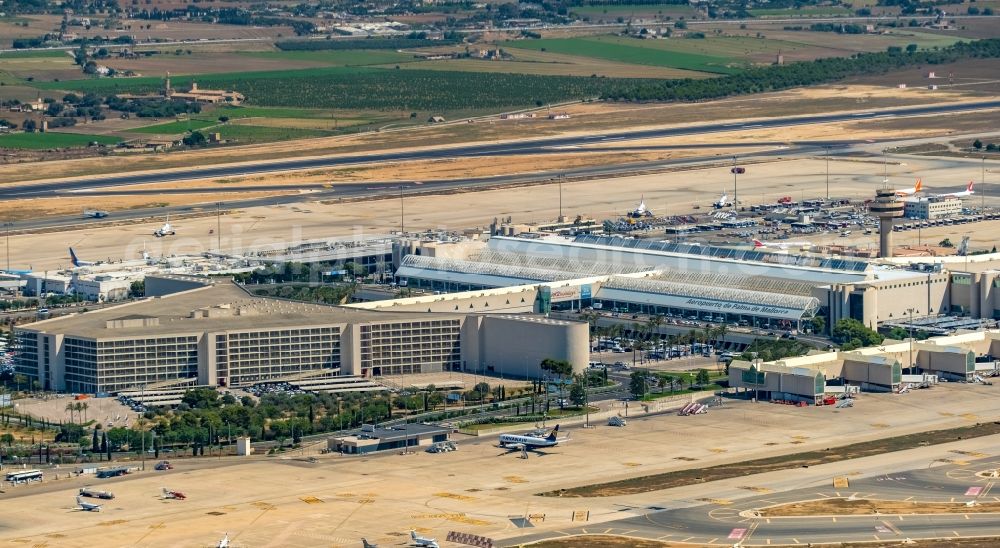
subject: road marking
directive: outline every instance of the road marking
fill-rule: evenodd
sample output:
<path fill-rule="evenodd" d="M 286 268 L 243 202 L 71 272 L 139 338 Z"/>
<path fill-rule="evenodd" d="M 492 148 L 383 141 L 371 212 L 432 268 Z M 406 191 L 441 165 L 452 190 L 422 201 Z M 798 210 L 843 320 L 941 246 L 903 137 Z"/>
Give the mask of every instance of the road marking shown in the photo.
<path fill-rule="evenodd" d="M 966 520 L 970 520 L 971 519 L 968 514 L 965 514 L 964 516 Z"/>
<path fill-rule="evenodd" d="M 711 544 L 718 540 L 718 537 L 714 538 L 713 538 L 707 542 L 710 544 Z"/>
<path fill-rule="evenodd" d="M 771 543 L 771 539 L 770 538 L 766 539 L 767 546 L 768 545 L 772 544 Z"/>
<path fill-rule="evenodd" d="M 610 533 L 613 529 L 614 528 L 609 528 L 604 531 L 604 534 L 606 534 Z"/>
<path fill-rule="evenodd" d="M 657 540 L 663 540 L 671 537 L 673 535 L 668 534 L 657 538 Z"/>
<path fill-rule="evenodd" d="M 796 538 L 792 538 L 792 540 L 793 540 L 795 544 L 801 544 L 799 540 Z"/>
<path fill-rule="evenodd" d="M 994 485 L 994 481 L 989 481 L 991 482 L 988 482 L 985 488 L 980 495 L 980 497 L 986 496 L 991 490 Z"/>
<path fill-rule="evenodd" d="M 836 517 L 833 517 L 831 518 L 833 522 L 837 522 L 837 521 Z"/>
<path fill-rule="evenodd" d="M 953 533 L 955 537 L 960 537 L 961 535 L 956 531 L 952 531 L 952 533 Z"/>
<path fill-rule="evenodd" d="M 902 500 L 905 501 L 909 501 L 913 499 L 914 497 L 915 496 L 912 496 L 908 497 Z"/>
<path fill-rule="evenodd" d="M 766 523 L 770 524 L 771 523 L 769 518 L 765 518 L 766 522 Z"/>
<path fill-rule="evenodd" d="M 983 488 L 978 486 L 974 486 L 968 488 L 965 493 L 965 496 L 978 496 L 983 492 Z"/>
<path fill-rule="evenodd" d="M 743 538 L 747 531 L 747 528 L 734 528 L 728 536 L 727 538 L 733 540 L 739 540 Z"/>
<path fill-rule="evenodd" d="M 830 496 L 823 493 L 818 493 L 816 494 L 823 498 L 831 498 Z"/>
<path fill-rule="evenodd" d="M 679 542 L 686 542 L 694 538 L 697 538 L 692 536 L 693 537 L 688 537 L 684 539 L 683 539 Z"/>

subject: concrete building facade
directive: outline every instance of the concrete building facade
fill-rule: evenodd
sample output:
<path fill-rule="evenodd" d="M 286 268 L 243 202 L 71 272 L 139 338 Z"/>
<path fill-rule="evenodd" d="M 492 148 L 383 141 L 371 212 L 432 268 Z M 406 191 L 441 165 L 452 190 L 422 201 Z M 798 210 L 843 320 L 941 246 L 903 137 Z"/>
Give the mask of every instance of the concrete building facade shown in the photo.
<path fill-rule="evenodd" d="M 589 329 L 585 322 L 557 321 L 530 315 L 483 316 L 474 312 L 448 313 L 370 310 L 328 306 L 256 297 L 229 281 L 190 278 L 148 279 L 156 298 L 20 326 L 14 331 L 17 343 L 16 370 L 39 382 L 45 389 L 78 392 L 111 392 L 157 382 L 195 378 L 198 385 L 243 386 L 306 371 L 327 371 L 345 375 L 378 376 L 445 371 L 490 370 L 507 375 L 540 376 L 537 366 L 545 358 L 569 360 L 578 373 L 588 365 Z M 181 292 L 162 294 L 172 288 Z"/>

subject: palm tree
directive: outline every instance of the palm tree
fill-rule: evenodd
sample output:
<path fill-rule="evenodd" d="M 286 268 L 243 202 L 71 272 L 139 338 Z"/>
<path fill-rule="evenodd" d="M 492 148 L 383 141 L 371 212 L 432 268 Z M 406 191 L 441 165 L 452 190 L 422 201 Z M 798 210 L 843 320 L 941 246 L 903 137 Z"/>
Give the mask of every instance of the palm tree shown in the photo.
<path fill-rule="evenodd" d="M 82 415 L 83 405 L 81 402 L 77 402 L 75 403 L 74 404 L 74 410 L 76 411 L 78 419 L 79 420 Z M 81 422 L 82 424 L 82 419 Z"/>
<path fill-rule="evenodd" d="M 67 403 L 65 407 L 65 411 L 69 412 L 71 422 L 73 422 L 73 417 L 74 407 L 73 403 Z"/>
<path fill-rule="evenodd" d="M 84 414 L 84 418 L 83 421 L 86 422 L 87 420 L 87 411 L 89 407 L 88 403 L 85 402 L 81 404 L 81 406 Z"/>

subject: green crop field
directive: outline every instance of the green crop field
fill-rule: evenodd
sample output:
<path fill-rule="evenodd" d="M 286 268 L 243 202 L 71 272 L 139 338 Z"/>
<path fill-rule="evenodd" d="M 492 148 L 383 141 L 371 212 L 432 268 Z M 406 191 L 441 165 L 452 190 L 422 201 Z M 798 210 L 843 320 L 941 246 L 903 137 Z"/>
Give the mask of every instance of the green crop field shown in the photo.
<path fill-rule="evenodd" d="M 396 63 L 402 63 L 418 61 L 412 53 L 402 53 L 390 50 L 322 50 L 318 51 L 279 51 L 257 52 L 245 52 L 240 55 L 268 59 L 275 59 L 295 61 L 307 61 L 318 62 L 334 66 L 363 66 Z"/>
<path fill-rule="evenodd" d="M 589 39 L 605 43 L 621 44 L 631 47 L 642 48 L 676 54 L 695 55 L 724 60 L 730 63 L 738 63 L 745 62 L 746 56 L 761 53 L 773 54 L 779 51 L 791 52 L 804 46 L 790 41 L 740 36 L 709 36 L 703 39 L 639 40 L 616 36 L 596 36 Z"/>
<path fill-rule="evenodd" d="M 329 110 L 298 108 L 262 107 L 242 106 L 222 106 L 217 109 L 216 113 L 220 116 L 228 116 L 231 118 L 247 118 L 256 117 L 279 118 L 306 119 L 321 119 L 326 118 L 331 119 L 335 117 L 334 113 Z"/>
<path fill-rule="evenodd" d="M 852 13 L 850 9 L 842 6 L 805 6 L 807 7 L 780 9 L 754 9 L 748 10 L 753 17 L 811 17 L 834 16 L 850 15 Z"/>
<path fill-rule="evenodd" d="M 297 70 L 197 75 L 198 84 L 204 88 L 220 88 L 237 90 L 245 95 L 250 106 L 327 108 L 390 111 L 424 110 L 447 111 L 509 108 L 597 97 L 607 90 L 622 85 L 640 83 L 635 80 L 562 76 L 381 69 L 358 67 L 330 67 Z M 94 79 L 38 83 L 43 88 L 103 94 L 118 93 L 149 93 L 159 88 L 162 79 L 155 77 L 125 79 Z M 192 76 L 171 78 L 175 86 L 182 87 L 190 84 Z"/>
<path fill-rule="evenodd" d="M 109 145 L 120 143 L 119 138 L 100 135 L 73 134 L 67 133 L 44 132 L 46 133 L 16 133 L 4 135 L 0 135 L 0 148 L 37 149 L 80 147 L 87 146 L 93 142 Z"/>
<path fill-rule="evenodd" d="M 226 124 L 216 128 L 223 139 L 235 140 L 241 143 L 257 143 L 337 135 L 337 132 L 310 129 L 292 128 L 271 127 L 235 124 Z"/>
<path fill-rule="evenodd" d="M 175 135 L 187 132 L 189 130 L 193 131 L 203 129 L 220 123 L 218 121 L 199 118 L 193 118 L 189 120 L 179 120 L 171 122 L 141 127 L 129 130 L 128 132 L 167 135 Z"/>
<path fill-rule="evenodd" d="M 504 47 L 547 51 L 641 65 L 662 66 L 702 72 L 730 74 L 740 71 L 727 65 L 737 62 L 736 59 L 693 53 L 689 51 L 672 51 L 662 47 L 650 45 L 660 43 L 667 44 L 684 40 L 644 40 L 604 36 L 558 39 L 523 40 L 504 43 Z M 704 40 L 688 40 L 692 42 L 701 42 Z"/>
<path fill-rule="evenodd" d="M 14 51 L 0 52 L 0 63 L 5 59 L 41 58 L 70 58 L 66 51 L 60 50 L 29 50 L 27 51 Z"/>
<path fill-rule="evenodd" d="M 612 17 L 634 15 L 654 15 L 659 14 L 675 16 L 682 15 L 694 15 L 696 11 L 688 5 L 666 4 L 617 4 L 613 5 L 572 6 L 569 10 L 582 16 L 589 16 L 594 19 L 603 16 Z"/>

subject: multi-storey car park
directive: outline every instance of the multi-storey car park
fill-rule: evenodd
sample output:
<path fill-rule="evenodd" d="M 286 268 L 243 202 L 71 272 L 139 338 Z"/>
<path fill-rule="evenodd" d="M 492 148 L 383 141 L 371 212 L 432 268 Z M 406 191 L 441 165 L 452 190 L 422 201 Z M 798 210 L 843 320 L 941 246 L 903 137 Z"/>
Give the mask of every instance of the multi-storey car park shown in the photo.
<path fill-rule="evenodd" d="M 309 371 L 355 376 L 371 376 L 468 370 L 501 372 L 508 375 L 541 376 L 539 363 L 546 358 L 570 361 L 578 372 L 588 365 L 588 324 L 521 314 L 485 315 L 465 312 L 378 311 L 304 303 L 254 296 L 228 280 L 186 277 L 146 277 L 147 298 L 136 302 L 17 327 L 16 369 L 47 389 L 80 392 L 113 392 L 172 380 L 191 379 L 199 385 L 244 386 Z"/>

